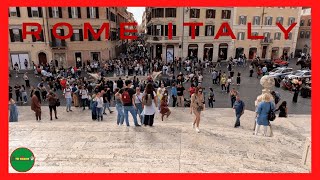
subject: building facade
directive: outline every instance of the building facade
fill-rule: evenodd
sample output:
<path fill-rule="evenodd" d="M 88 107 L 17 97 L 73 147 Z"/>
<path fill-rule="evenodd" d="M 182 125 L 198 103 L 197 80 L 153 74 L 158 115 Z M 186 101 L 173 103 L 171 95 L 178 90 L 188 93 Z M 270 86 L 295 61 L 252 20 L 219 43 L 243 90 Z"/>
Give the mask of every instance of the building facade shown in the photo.
<path fill-rule="evenodd" d="M 119 43 L 119 22 L 128 22 L 130 19 L 125 7 L 122 8 L 110 7 L 27 7 L 11 7 L 9 10 L 9 69 L 17 62 L 21 69 L 30 69 L 33 61 L 36 64 L 43 64 L 50 63 L 53 59 L 56 66 L 61 67 L 68 67 L 73 66 L 80 67 L 89 60 L 93 60 L 102 61 L 111 59 L 117 57 L 121 51 L 116 49 Z M 26 39 L 22 40 L 22 23 L 27 22 L 35 22 L 41 24 L 42 28 L 41 39 L 37 40 L 29 34 Z M 65 40 L 61 40 L 53 36 L 53 26 L 61 22 L 65 22 L 71 24 L 73 33 L 72 37 Z M 103 23 L 109 23 L 109 37 L 107 40 L 104 33 L 96 40 L 88 29 L 88 39 L 84 39 L 84 23 L 90 23 L 94 32 L 98 32 Z M 56 29 L 56 33 L 62 36 L 69 34 L 69 29 L 65 26 L 60 26 Z M 25 61 L 29 63 L 28 67 L 23 66 Z M 27 30 L 32 30 L 32 26 Z"/>
<path fill-rule="evenodd" d="M 167 61 L 171 61 L 173 57 L 186 57 L 195 56 L 201 59 L 206 59 L 216 61 L 219 59 L 225 60 L 231 57 L 237 57 L 242 53 L 246 54 L 247 58 L 252 59 L 259 56 L 264 59 L 278 58 L 284 54 L 289 54 L 295 51 L 297 40 L 299 24 L 296 25 L 289 35 L 289 39 L 285 40 L 282 32 L 276 24 L 276 22 L 280 22 L 286 29 L 294 22 L 299 22 L 301 9 L 297 7 L 239 7 L 207 7 L 175 8 L 148 7 L 146 10 L 146 26 L 148 38 L 147 41 L 152 58 L 157 57 Z M 218 39 L 214 39 L 223 22 L 228 23 L 237 39 L 229 37 L 221 37 Z M 204 25 L 196 28 L 196 35 L 195 39 L 191 39 L 190 27 L 186 26 L 182 26 L 184 22 L 200 22 Z M 249 40 L 247 34 L 247 23 L 252 22 L 252 35 L 265 35 L 265 40 Z M 167 33 L 167 23 L 173 22 L 173 36 L 172 40 L 168 40 Z M 223 32 L 227 31 L 225 28 Z"/>
<path fill-rule="evenodd" d="M 297 43 L 295 54 L 297 56 L 302 52 L 306 54 L 310 54 L 311 56 L 311 50 L 312 44 L 311 37 L 311 8 L 306 8 L 302 10 L 300 24 Z"/>

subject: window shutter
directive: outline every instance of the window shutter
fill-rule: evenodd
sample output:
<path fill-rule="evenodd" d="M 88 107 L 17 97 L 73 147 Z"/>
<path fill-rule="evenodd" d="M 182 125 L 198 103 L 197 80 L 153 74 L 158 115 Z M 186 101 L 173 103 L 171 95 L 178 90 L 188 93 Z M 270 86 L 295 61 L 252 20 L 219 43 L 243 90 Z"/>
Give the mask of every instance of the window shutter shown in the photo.
<path fill-rule="evenodd" d="M 163 25 L 161 25 L 161 36 L 163 36 L 164 32 Z"/>
<path fill-rule="evenodd" d="M 98 39 L 98 41 L 101 41 L 101 34 Z M 100 29 L 97 29 L 97 33 L 98 33 Z"/>
<path fill-rule="evenodd" d="M 81 8 L 79 7 L 77 7 L 78 14 L 78 18 L 81 18 Z"/>
<path fill-rule="evenodd" d="M 52 8 L 50 7 L 48 8 L 49 12 L 49 17 L 52 18 L 53 16 L 52 12 Z"/>
<path fill-rule="evenodd" d="M 156 30 L 156 25 L 152 26 L 154 27 L 153 30 L 153 35 L 156 36 L 156 32 L 157 28 Z"/>
<path fill-rule="evenodd" d="M 196 29 L 196 36 L 200 36 L 199 35 L 200 26 L 197 26 Z"/>
<path fill-rule="evenodd" d="M 19 30 L 20 42 L 23 42 L 22 31 L 20 28 Z"/>
<path fill-rule="evenodd" d="M 28 15 L 28 17 L 32 17 L 31 11 L 31 7 L 27 7 Z"/>
<path fill-rule="evenodd" d="M 66 44 L 66 41 L 65 40 L 61 40 L 62 47 L 63 46 L 67 45 Z M 64 29 L 61 29 L 61 36 L 64 36 Z"/>
<path fill-rule="evenodd" d="M 20 8 L 18 7 L 16 7 L 17 15 L 17 17 L 21 17 L 20 12 Z"/>
<path fill-rule="evenodd" d="M 90 41 L 94 40 L 93 39 L 92 35 L 89 29 L 88 32 L 88 40 Z"/>
<path fill-rule="evenodd" d="M 241 20 L 241 16 L 239 16 L 239 25 L 241 25 L 242 24 Z"/>
<path fill-rule="evenodd" d="M 71 7 L 68 7 L 68 14 L 69 18 L 73 18 L 72 17 Z"/>
<path fill-rule="evenodd" d="M 176 36 L 176 25 L 173 25 L 173 36 Z"/>
<path fill-rule="evenodd" d="M 168 36 L 168 25 L 165 25 L 165 36 Z"/>
<path fill-rule="evenodd" d="M 75 35 L 74 32 L 70 39 L 71 42 L 75 41 Z"/>
<path fill-rule="evenodd" d="M 49 30 L 51 31 L 51 37 L 52 45 L 53 47 L 56 43 L 56 40 L 53 34 L 53 29 Z"/>
<path fill-rule="evenodd" d="M 59 14 L 59 18 L 62 18 L 62 8 L 60 7 L 58 7 Z"/>
<path fill-rule="evenodd" d="M 11 42 L 15 42 L 14 37 L 13 30 L 11 29 L 9 29 L 10 37 Z"/>
<path fill-rule="evenodd" d="M 38 7 L 39 17 L 43 17 L 42 12 L 42 7 Z"/>
<path fill-rule="evenodd" d="M 246 24 L 247 20 L 247 16 L 244 16 L 244 24 Z"/>
<path fill-rule="evenodd" d="M 207 34 L 208 26 L 209 25 L 205 26 L 205 36 L 209 35 Z"/>
<path fill-rule="evenodd" d="M 84 30 L 80 29 L 79 30 L 80 41 L 83 41 L 83 31 Z"/>
<path fill-rule="evenodd" d="M 237 34 L 237 39 L 240 40 L 240 33 Z"/>
<path fill-rule="evenodd" d="M 99 9 L 100 8 L 96 7 L 96 18 L 99 19 Z"/>
<path fill-rule="evenodd" d="M 36 42 L 37 40 L 35 36 L 33 34 L 32 36 L 32 42 Z M 32 30 L 31 28 L 31 32 L 34 32 L 33 28 Z"/>
<path fill-rule="evenodd" d="M 90 18 L 90 10 L 88 6 L 87 9 L 87 18 Z"/>
<path fill-rule="evenodd" d="M 268 21 L 267 17 L 265 17 L 265 21 L 264 25 L 267 25 L 268 24 L 267 19 Z"/>
<path fill-rule="evenodd" d="M 44 32 L 45 31 L 41 30 L 40 37 L 42 42 L 44 42 Z"/>
<path fill-rule="evenodd" d="M 189 25 L 189 36 L 191 36 L 191 27 Z"/>
<path fill-rule="evenodd" d="M 272 25 L 273 21 L 273 17 L 270 17 L 270 25 Z"/>

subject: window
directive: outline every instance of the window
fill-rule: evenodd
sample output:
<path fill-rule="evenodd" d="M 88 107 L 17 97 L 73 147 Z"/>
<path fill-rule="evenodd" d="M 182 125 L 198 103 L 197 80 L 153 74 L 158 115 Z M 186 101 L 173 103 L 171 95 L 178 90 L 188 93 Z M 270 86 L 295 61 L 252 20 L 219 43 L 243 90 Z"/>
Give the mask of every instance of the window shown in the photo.
<path fill-rule="evenodd" d="M 166 8 L 165 11 L 165 17 L 176 17 L 176 8 Z"/>
<path fill-rule="evenodd" d="M 282 26 L 283 24 L 283 17 L 277 17 L 276 22 L 281 24 Z"/>
<path fill-rule="evenodd" d="M 190 18 L 199 18 L 200 16 L 200 9 L 190 9 Z"/>
<path fill-rule="evenodd" d="M 106 8 L 106 19 L 109 19 L 109 8 Z"/>
<path fill-rule="evenodd" d="M 308 26 L 311 26 L 311 19 L 309 19 L 308 22 Z"/>
<path fill-rule="evenodd" d="M 94 18 L 99 19 L 99 8 L 97 7 L 87 7 L 87 18 Z"/>
<path fill-rule="evenodd" d="M 265 17 L 265 25 L 272 25 L 272 20 L 273 18 L 269 16 L 267 17 Z"/>
<path fill-rule="evenodd" d="M 116 22 L 116 15 L 114 13 L 110 12 L 110 20 L 114 22 Z"/>
<path fill-rule="evenodd" d="M 158 36 L 162 36 L 163 34 L 163 25 L 154 25 L 154 26 L 153 30 L 154 28 L 153 35 Z"/>
<path fill-rule="evenodd" d="M 9 29 L 10 33 L 10 36 L 11 42 L 23 42 L 22 35 L 22 30 L 18 28 L 12 28 L 14 29 Z"/>
<path fill-rule="evenodd" d="M 205 28 L 205 36 L 214 36 L 214 30 L 215 26 L 211 25 L 206 25 Z"/>
<path fill-rule="evenodd" d="M 195 32 L 195 36 L 199 36 L 199 26 L 196 26 Z M 189 27 L 189 36 L 191 36 L 191 27 Z"/>
<path fill-rule="evenodd" d="M 282 33 L 279 32 L 275 33 L 274 39 L 276 40 L 280 40 L 281 38 L 281 34 Z"/>
<path fill-rule="evenodd" d="M 73 35 L 71 39 L 71 41 L 80 41 L 80 33 L 79 29 L 74 29 L 73 31 Z"/>
<path fill-rule="evenodd" d="M 302 20 L 300 22 L 300 26 L 304 26 L 304 22 L 306 21 Z"/>
<path fill-rule="evenodd" d="M 288 39 L 291 40 L 292 40 L 292 33 L 291 32 L 287 35 L 289 35 Z"/>
<path fill-rule="evenodd" d="M 216 10 L 212 9 L 207 9 L 206 12 L 206 18 L 215 18 Z"/>
<path fill-rule="evenodd" d="M 152 9 L 152 18 L 163 18 L 164 16 L 164 8 L 156 8 Z"/>
<path fill-rule="evenodd" d="M 253 25 L 260 25 L 260 16 L 254 16 L 253 19 Z"/>
<path fill-rule="evenodd" d="M 9 10 L 9 17 L 20 17 L 20 8 L 18 7 L 10 7 Z"/>
<path fill-rule="evenodd" d="M 252 32 L 251 35 L 254 36 L 258 36 L 258 32 Z M 256 39 L 250 39 L 253 40 L 258 40 Z"/>
<path fill-rule="evenodd" d="M 306 31 L 305 36 L 305 38 L 310 39 L 310 31 Z"/>
<path fill-rule="evenodd" d="M 305 37 L 304 32 L 305 31 L 301 31 L 300 34 L 300 38 L 304 38 Z"/>
<path fill-rule="evenodd" d="M 34 36 L 32 36 L 32 42 L 44 42 L 43 30 L 41 30 L 40 35 L 40 39 L 38 39 Z M 37 28 L 33 28 L 35 29 L 31 29 L 32 32 L 37 31 Z"/>
<path fill-rule="evenodd" d="M 53 7 L 52 10 L 52 14 L 54 18 L 59 18 L 59 8 L 57 7 Z"/>
<path fill-rule="evenodd" d="M 222 14 L 221 18 L 224 19 L 230 19 L 231 15 L 231 10 L 222 10 Z"/>
<path fill-rule="evenodd" d="M 264 35 L 264 42 L 269 42 L 270 40 L 270 33 L 269 32 L 265 32 Z"/>
<path fill-rule="evenodd" d="M 243 32 L 239 32 L 237 35 L 237 39 L 240 40 L 244 40 L 245 33 Z"/>
<path fill-rule="evenodd" d="M 294 17 L 290 17 L 288 21 L 288 25 L 290 26 L 291 24 L 295 22 L 295 18 Z"/>
<path fill-rule="evenodd" d="M 42 8 L 40 7 L 27 7 L 28 15 L 28 17 L 42 17 Z"/>
<path fill-rule="evenodd" d="M 239 25 L 246 25 L 246 21 L 247 17 L 245 16 L 239 16 Z"/>
<path fill-rule="evenodd" d="M 223 33 L 227 33 L 228 32 L 226 27 L 224 27 L 222 31 Z"/>
<path fill-rule="evenodd" d="M 172 25 L 172 36 L 176 36 L 176 25 Z M 168 25 L 165 25 L 165 36 L 168 36 Z M 148 33 L 149 31 L 149 26 L 148 28 Z M 150 29 L 150 31 L 151 31 L 151 30 Z"/>

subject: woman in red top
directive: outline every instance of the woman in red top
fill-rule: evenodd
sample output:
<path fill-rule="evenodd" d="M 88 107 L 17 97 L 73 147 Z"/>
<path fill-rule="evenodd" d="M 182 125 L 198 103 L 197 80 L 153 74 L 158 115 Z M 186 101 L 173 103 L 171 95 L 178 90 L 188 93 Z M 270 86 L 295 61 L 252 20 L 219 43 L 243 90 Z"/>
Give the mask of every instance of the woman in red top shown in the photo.
<path fill-rule="evenodd" d="M 60 84 L 62 88 L 62 90 L 63 92 L 66 87 L 67 82 L 66 79 L 62 78 L 64 79 L 61 79 Z"/>
<path fill-rule="evenodd" d="M 192 94 L 194 94 L 196 90 L 195 86 L 193 85 L 195 84 L 191 84 L 191 87 L 189 89 L 190 96 L 191 98 Z"/>

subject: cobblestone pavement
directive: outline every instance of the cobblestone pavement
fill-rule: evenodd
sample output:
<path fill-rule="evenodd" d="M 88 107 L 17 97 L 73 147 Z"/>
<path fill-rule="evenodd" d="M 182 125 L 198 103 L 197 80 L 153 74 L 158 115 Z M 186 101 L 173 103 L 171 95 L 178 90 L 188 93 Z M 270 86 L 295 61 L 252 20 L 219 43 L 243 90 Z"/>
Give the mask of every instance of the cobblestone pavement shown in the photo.
<path fill-rule="evenodd" d="M 42 107 L 43 114 L 42 122 L 36 122 L 34 113 L 30 111 L 30 106 L 19 107 L 19 122 L 9 124 L 9 153 L 21 146 L 30 148 L 35 156 L 35 165 L 30 172 L 36 173 L 53 172 L 93 172 L 97 173 L 104 172 L 137 172 L 152 173 L 159 172 L 163 173 L 184 172 L 240 172 L 245 173 L 276 172 L 310 172 L 307 168 L 302 165 L 302 158 L 303 148 L 306 137 L 310 137 L 311 125 L 311 115 L 290 115 L 288 119 L 278 118 L 273 122 L 274 137 L 253 136 L 254 112 L 247 110 L 241 118 L 241 128 L 233 128 L 235 120 L 233 109 L 228 108 L 207 109 L 203 112 L 200 127 L 201 132 L 197 133 L 191 125 L 194 116 L 189 114 L 189 109 L 177 108 L 172 109 L 172 115 L 162 123 L 160 116 L 156 114 L 154 127 L 134 127 L 132 119 L 130 119 L 130 127 L 116 125 L 116 117 L 115 113 L 107 115 L 102 122 L 91 121 L 90 110 L 83 111 L 79 108 L 73 108 L 73 112 L 66 113 L 64 106 L 58 108 L 58 120 L 49 121 L 49 107 Z M 15 172 L 9 165 L 9 172 Z"/>
<path fill-rule="evenodd" d="M 242 77 L 240 86 L 232 85 L 232 87 L 235 87 L 237 91 L 239 91 L 242 99 L 246 103 L 246 107 L 248 110 L 255 111 L 254 102 L 257 96 L 261 94 L 262 87 L 259 81 L 261 80 L 254 77 L 249 77 L 249 67 L 234 67 L 235 77 L 238 72 L 240 72 Z M 281 97 L 281 101 L 285 100 L 287 101 L 288 111 L 289 114 L 293 113 L 296 114 L 304 114 L 311 115 L 311 98 L 303 98 L 299 95 L 298 103 L 292 103 L 293 92 L 292 93 L 281 88 L 273 88 L 280 93 Z M 209 91 L 209 87 L 213 87 L 215 94 L 216 101 L 214 106 L 217 108 L 229 108 L 231 105 L 230 99 L 228 94 L 221 92 L 220 86 L 212 84 L 212 79 L 210 73 L 205 69 L 204 77 L 204 81 L 202 86 L 206 88 L 205 93 Z M 12 72 L 12 76 L 9 81 L 12 87 L 17 83 L 21 84 L 19 85 L 25 84 L 23 78 L 22 79 L 23 74 L 19 74 L 18 78 L 14 77 L 14 72 Z M 31 70 L 29 76 L 31 84 L 35 86 L 40 82 L 39 78 L 35 78 Z M 60 96 L 61 104 L 65 106 L 65 101 L 60 90 L 57 94 Z M 300 68 L 294 64 L 295 60 L 291 60 L 290 66 L 296 70 Z M 221 70 L 227 72 L 226 64 L 222 64 L 222 67 L 217 68 L 217 70 Z M 184 88 L 188 89 L 190 87 L 190 83 L 186 83 Z M 188 98 L 188 92 L 184 95 Z M 26 106 L 30 105 L 29 103 L 24 105 Z M 46 102 L 43 103 L 46 105 Z M 15 97 L 15 93 L 13 96 Z M 178 73 L 178 71 L 175 72 Z"/>

